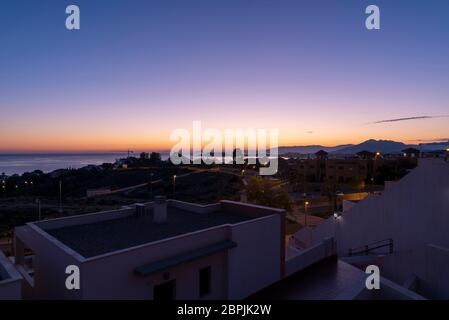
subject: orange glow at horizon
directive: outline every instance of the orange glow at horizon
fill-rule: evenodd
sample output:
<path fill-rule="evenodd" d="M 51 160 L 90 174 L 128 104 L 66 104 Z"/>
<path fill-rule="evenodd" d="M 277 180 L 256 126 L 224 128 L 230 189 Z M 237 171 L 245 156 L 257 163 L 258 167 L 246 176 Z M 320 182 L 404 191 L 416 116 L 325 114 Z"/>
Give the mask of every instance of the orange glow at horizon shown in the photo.
<path fill-rule="evenodd" d="M 98 132 L 90 131 L 68 134 L 64 131 L 59 135 L 51 131 L 42 132 L 38 135 L 31 132 L 24 131 L 19 135 L 1 135 L 0 140 L 0 152 L 111 152 L 132 150 L 141 151 L 168 151 L 176 143 L 169 140 L 170 130 L 151 131 L 131 132 L 125 133 L 114 131 L 110 132 L 104 131 Z M 385 130 L 373 132 L 372 128 L 356 134 L 351 130 L 342 129 L 336 133 L 319 131 L 309 132 L 299 132 L 293 128 L 286 128 L 286 130 L 279 129 L 279 146 L 299 146 L 312 145 L 333 146 L 345 144 L 357 144 L 369 139 L 392 140 L 409 144 L 417 144 L 421 141 L 429 142 L 443 140 L 448 134 L 443 130 L 430 130 L 418 134 L 412 131 L 407 135 L 401 135 L 401 130 Z M 192 130 L 186 125 L 185 129 Z"/>

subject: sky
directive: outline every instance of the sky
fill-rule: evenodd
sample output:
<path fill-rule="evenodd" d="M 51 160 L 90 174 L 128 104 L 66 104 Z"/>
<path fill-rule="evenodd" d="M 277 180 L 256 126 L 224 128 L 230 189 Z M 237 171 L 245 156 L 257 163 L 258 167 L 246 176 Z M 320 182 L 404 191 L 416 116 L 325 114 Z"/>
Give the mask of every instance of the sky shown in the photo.
<path fill-rule="evenodd" d="M 254 128 L 279 129 L 279 145 L 323 144 L 328 146 L 349 143 L 358 143 L 371 138 L 396 140 L 408 143 L 449 139 L 449 53 L 449 1 L 443 0 L 303 0 L 153 0 L 149 1 L 131 0 L 1 0 L 0 5 L 0 152 L 21 151 L 71 151 L 161 150 L 170 148 L 169 135 L 176 128 L 192 129 L 192 121 L 201 120 L 203 128 Z M 81 30 L 70 31 L 65 28 L 65 7 L 70 4 L 78 5 L 81 12 Z M 365 27 L 365 8 L 370 4 L 378 5 L 381 12 L 381 30 L 368 31 Z M 383 120 L 414 118 L 400 121 Z"/>

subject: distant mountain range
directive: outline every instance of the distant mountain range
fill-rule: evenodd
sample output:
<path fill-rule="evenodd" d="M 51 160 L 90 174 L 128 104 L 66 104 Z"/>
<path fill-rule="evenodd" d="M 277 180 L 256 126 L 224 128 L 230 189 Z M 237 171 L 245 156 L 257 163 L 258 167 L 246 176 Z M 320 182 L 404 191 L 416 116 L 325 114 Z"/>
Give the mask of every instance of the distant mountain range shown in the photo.
<path fill-rule="evenodd" d="M 371 139 L 358 144 L 351 144 L 332 146 L 330 147 L 318 145 L 283 147 L 278 147 L 278 153 L 281 154 L 291 153 L 306 154 L 314 153 L 320 150 L 323 150 L 329 153 L 340 154 L 356 154 L 357 152 L 364 151 L 387 153 L 398 153 L 407 148 L 415 148 L 424 151 L 429 151 L 444 150 L 449 148 L 449 142 L 425 143 L 419 145 L 415 144 L 406 144 L 399 142 L 388 140 L 377 140 Z"/>

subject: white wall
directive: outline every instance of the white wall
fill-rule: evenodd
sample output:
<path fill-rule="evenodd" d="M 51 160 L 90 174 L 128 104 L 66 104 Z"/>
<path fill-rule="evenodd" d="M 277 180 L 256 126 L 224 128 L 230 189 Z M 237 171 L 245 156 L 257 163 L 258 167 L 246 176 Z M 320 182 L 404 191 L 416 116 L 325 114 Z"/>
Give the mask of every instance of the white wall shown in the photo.
<path fill-rule="evenodd" d="M 280 242 L 284 240 L 281 231 L 281 215 L 272 215 L 274 216 L 264 217 L 250 223 L 242 223 L 233 226 L 231 230 L 231 239 L 239 244 L 229 252 L 228 268 L 229 272 L 228 295 L 228 299 L 242 299 L 280 279 L 283 271 L 282 263 L 284 255 L 284 251 L 281 247 Z"/>
<path fill-rule="evenodd" d="M 21 241 L 34 252 L 35 256 L 33 260 L 34 274 L 34 288 L 30 288 L 24 292 L 24 299 L 77 299 L 81 297 L 81 292 L 78 290 L 67 290 L 65 284 L 66 277 L 65 270 L 68 265 L 79 265 L 81 257 L 68 248 L 64 248 L 59 242 L 35 226 L 27 225 L 28 226 L 19 227 L 15 229 L 16 250 L 19 250 Z"/>
<path fill-rule="evenodd" d="M 334 242 L 332 238 L 330 239 L 326 239 L 319 243 L 309 247 L 309 248 L 300 251 L 292 255 L 286 259 L 286 263 L 285 267 L 286 269 L 285 276 L 288 276 L 309 266 L 327 257 L 331 256 L 335 253 Z"/>

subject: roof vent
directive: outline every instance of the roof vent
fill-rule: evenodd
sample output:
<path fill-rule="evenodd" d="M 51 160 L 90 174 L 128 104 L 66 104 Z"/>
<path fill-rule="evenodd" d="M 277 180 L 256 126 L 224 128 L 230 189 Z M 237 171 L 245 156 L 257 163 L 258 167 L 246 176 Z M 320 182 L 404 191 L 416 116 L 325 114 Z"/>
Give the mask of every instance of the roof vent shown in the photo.
<path fill-rule="evenodd" d="M 162 223 L 167 221 L 167 206 L 166 197 L 162 196 L 156 196 L 154 200 L 153 218 L 155 223 Z"/>
<path fill-rule="evenodd" d="M 135 213 L 137 217 L 141 217 L 145 215 L 146 211 L 146 208 L 144 204 L 138 203 L 136 204 L 135 205 Z"/>

